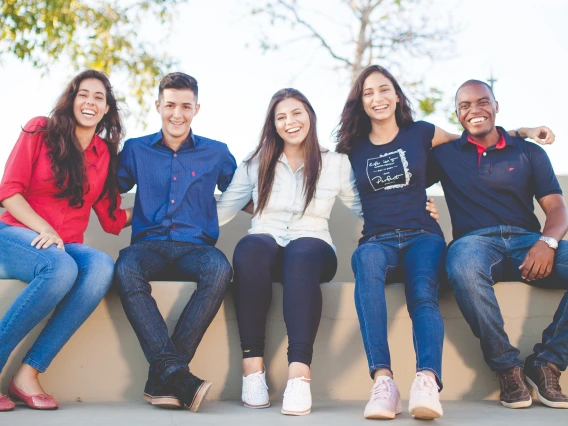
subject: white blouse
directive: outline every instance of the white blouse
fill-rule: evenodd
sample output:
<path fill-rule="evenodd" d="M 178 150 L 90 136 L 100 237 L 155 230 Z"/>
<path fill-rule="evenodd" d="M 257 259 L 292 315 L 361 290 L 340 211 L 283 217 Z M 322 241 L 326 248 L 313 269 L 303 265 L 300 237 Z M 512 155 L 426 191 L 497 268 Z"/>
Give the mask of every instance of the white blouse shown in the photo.
<path fill-rule="evenodd" d="M 289 165 L 284 152 L 276 165 L 274 182 L 269 200 L 261 214 L 252 218 L 252 227 L 248 230 L 248 234 L 269 234 L 276 240 L 277 244 L 284 247 L 291 241 L 303 237 L 319 238 L 331 245 L 334 249 L 328 227 L 328 221 L 336 196 L 362 220 L 361 204 L 355 184 L 355 177 L 347 155 L 328 151 L 322 153 L 322 167 L 313 198 L 303 215 L 301 215 L 305 202 L 303 191 L 303 164 L 294 173 Z M 258 201 L 258 161 L 256 157 L 250 165 L 244 162 L 239 165 L 230 185 L 217 201 L 217 211 L 220 225 L 227 224 L 252 199 L 256 208 Z"/>

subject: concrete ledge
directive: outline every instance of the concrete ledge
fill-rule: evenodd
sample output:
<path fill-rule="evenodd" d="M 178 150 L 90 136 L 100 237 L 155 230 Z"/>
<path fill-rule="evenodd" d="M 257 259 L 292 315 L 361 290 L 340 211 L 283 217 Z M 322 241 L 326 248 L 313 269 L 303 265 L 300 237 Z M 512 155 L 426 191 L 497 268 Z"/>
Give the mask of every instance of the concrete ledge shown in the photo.
<path fill-rule="evenodd" d="M 117 295 L 111 291 L 93 314 L 67 344 L 42 378 L 43 385 L 61 401 L 123 401 L 140 399 L 147 374 L 147 364 L 134 333 L 125 315 Z M 312 391 L 314 399 L 367 400 L 371 384 L 353 298 L 354 284 L 335 282 L 323 284 L 324 308 L 314 354 Z M 452 293 L 443 293 L 440 301 L 446 329 L 446 336 L 443 360 L 444 391 L 442 395 L 445 400 L 474 399 L 494 399 L 498 397 L 498 383 L 495 376 L 485 365 L 478 344 L 457 307 Z M 231 295 L 227 294 L 224 303 L 205 336 L 191 365 L 193 373 L 214 382 L 210 394 L 210 399 L 239 399 L 241 384 L 241 355 L 235 314 Z M 536 289 L 521 283 L 499 283 L 495 287 L 511 341 L 520 348 L 523 356 L 529 355 L 532 347 L 540 338 L 542 331 L 550 322 L 564 291 Z M 389 309 L 389 342 L 395 377 L 403 398 L 407 399 L 415 368 L 411 323 L 406 309 L 403 284 L 394 284 L 387 287 L 387 302 Z M 272 304 L 267 324 L 267 340 L 266 361 L 271 398 L 280 399 L 286 383 L 286 356 L 287 342 L 282 310 L 282 286 L 274 283 Z M 171 331 L 195 287 L 194 283 L 172 282 L 153 282 L 153 293 Z M 13 353 L 2 375 L 1 390 L 7 389 L 9 380 L 43 326 L 43 321 Z M 18 281 L 0 280 L 0 317 L 26 284 Z M 564 374 L 561 383 L 568 390 L 568 374 Z"/>

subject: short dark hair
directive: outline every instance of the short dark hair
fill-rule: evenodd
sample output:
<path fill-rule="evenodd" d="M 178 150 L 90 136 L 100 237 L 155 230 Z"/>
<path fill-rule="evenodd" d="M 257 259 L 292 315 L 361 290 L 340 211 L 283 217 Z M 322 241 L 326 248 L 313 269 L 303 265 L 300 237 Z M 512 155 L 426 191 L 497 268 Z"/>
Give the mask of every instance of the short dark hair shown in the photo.
<path fill-rule="evenodd" d="M 493 98 L 493 100 L 496 100 L 492 87 L 490 85 L 483 81 L 474 79 L 471 79 L 467 81 L 460 85 L 455 94 L 455 103 L 457 100 L 457 96 L 460 90 L 464 87 L 472 85 L 483 85 L 488 88 Z"/>
<path fill-rule="evenodd" d="M 187 89 L 191 90 L 194 94 L 197 102 L 198 94 L 198 85 L 197 80 L 193 77 L 187 74 L 179 72 L 174 72 L 166 75 L 161 81 L 159 87 L 159 98 L 161 98 L 162 94 L 165 89 L 176 89 L 180 90 Z"/>

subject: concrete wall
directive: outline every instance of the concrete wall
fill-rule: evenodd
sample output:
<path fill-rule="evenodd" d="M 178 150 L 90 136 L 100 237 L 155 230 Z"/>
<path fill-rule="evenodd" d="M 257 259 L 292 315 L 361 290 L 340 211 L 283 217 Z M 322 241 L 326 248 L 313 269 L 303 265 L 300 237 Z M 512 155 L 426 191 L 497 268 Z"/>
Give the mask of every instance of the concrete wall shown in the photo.
<path fill-rule="evenodd" d="M 111 291 L 93 314 L 63 349 L 42 378 L 45 388 L 60 400 L 109 401 L 140 399 L 147 373 L 147 363 L 115 293 Z M 338 248 L 339 269 L 333 283 L 323 284 L 324 308 L 314 354 L 312 391 L 315 399 L 367 399 L 371 385 L 353 299 L 353 276 L 350 266 L 350 258 L 360 236 L 361 222 L 339 203 L 334 208 L 330 224 L 333 239 Z M 466 399 L 497 398 L 499 386 L 495 376 L 484 364 L 478 342 L 471 333 L 450 292 L 443 292 L 439 298 L 445 325 L 445 344 L 443 361 L 444 399 Z M 239 399 L 241 380 L 239 339 L 232 299 L 229 293 L 198 350 L 191 367 L 196 375 L 213 381 L 210 399 Z M 550 321 L 563 292 L 537 289 L 521 283 L 498 283 L 495 289 L 512 343 L 518 346 L 523 356 L 527 356 Z M 405 305 L 403 284 L 394 284 L 387 287 L 389 327 L 389 342 L 395 377 L 403 397 L 407 399 L 415 368 L 411 325 Z M 286 334 L 282 314 L 282 290 L 280 284 L 274 284 L 274 298 L 268 320 L 266 362 L 270 390 L 272 398 L 281 397 L 286 381 Z M 195 287 L 193 283 L 154 282 L 153 293 L 171 330 Z M 84 242 L 105 251 L 116 258 L 120 249 L 128 244 L 131 231 L 127 230 L 117 237 L 104 234 L 94 216 Z M 247 231 L 250 219 L 242 212 L 234 221 L 222 228 L 218 247 L 231 259 L 235 244 Z M 11 376 L 42 327 L 42 322 L 14 351 L 0 379 L 0 388 L 5 391 Z M 25 284 L 18 281 L 2 280 L 0 284 L 0 316 L 4 313 Z M 449 219 L 443 197 L 436 197 L 441 216 L 441 224 L 448 240 L 451 234 Z M 562 177 L 560 183 L 568 189 L 568 178 Z M 560 381 L 568 389 L 568 374 Z M 126 204 L 133 200 L 129 195 Z"/>

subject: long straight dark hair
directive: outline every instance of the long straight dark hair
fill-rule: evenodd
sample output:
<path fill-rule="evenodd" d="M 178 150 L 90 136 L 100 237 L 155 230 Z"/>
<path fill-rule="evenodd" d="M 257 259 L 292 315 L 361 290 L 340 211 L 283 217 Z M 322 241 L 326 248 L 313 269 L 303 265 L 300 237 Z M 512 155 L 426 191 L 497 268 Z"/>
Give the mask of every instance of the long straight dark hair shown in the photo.
<path fill-rule="evenodd" d="M 389 79 L 392 84 L 399 99 L 396 106 L 395 113 L 396 122 L 399 128 L 404 128 L 410 126 L 414 121 L 412 108 L 409 100 L 403 92 L 399 84 L 389 71 L 382 67 L 377 65 L 373 65 L 364 69 L 353 84 L 342 112 L 340 120 L 336 130 L 337 152 L 342 153 L 349 154 L 353 148 L 354 144 L 362 137 L 367 137 L 371 131 L 371 120 L 363 109 L 362 98 L 364 83 L 368 76 L 377 72 Z"/>
<path fill-rule="evenodd" d="M 102 82 L 105 88 L 108 111 L 97 125 L 95 133 L 100 136 L 107 145 L 110 156 L 109 170 L 104 187 L 99 199 L 107 196 L 110 202 L 109 209 L 109 216 L 115 220 L 114 212 L 118 204 L 117 184 L 118 146 L 124 134 L 118 104 L 108 77 L 104 73 L 94 70 L 86 70 L 77 75 L 67 86 L 59 98 L 44 127 L 38 130 L 46 133 L 45 143 L 50 150 L 51 166 L 56 186 L 61 190 L 55 197 L 69 199 L 70 206 L 80 208 L 84 205 L 84 195 L 89 189 L 89 184 L 86 177 L 86 170 L 83 150 L 75 134 L 77 123 L 73 110 L 74 102 L 81 82 L 86 79 L 96 79 Z"/>
<path fill-rule="evenodd" d="M 254 153 L 246 162 L 249 166 L 254 158 L 258 157 L 259 166 L 258 173 L 258 202 L 253 215 L 261 214 L 269 201 L 274 181 L 275 169 L 284 148 L 284 140 L 277 134 L 275 120 L 275 110 L 277 105 L 285 99 L 294 98 L 303 104 L 308 114 L 310 122 L 310 129 L 303 143 L 304 157 L 303 189 L 305 196 L 305 204 L 301 215 L 303 215 L 314 196 L 322 165 L 321 151 L 317 135 L 317 121 L 315 112 L 308 100 L 300 91 L 292 88 L 286 88 L 280 90 L 273 95 L 268 108 L 259 143 Z"/>

